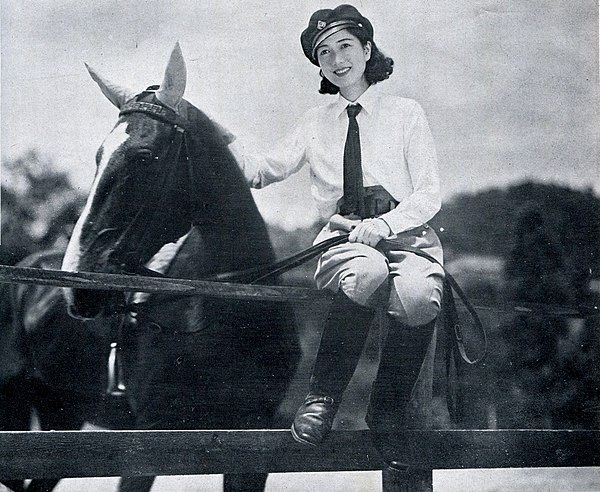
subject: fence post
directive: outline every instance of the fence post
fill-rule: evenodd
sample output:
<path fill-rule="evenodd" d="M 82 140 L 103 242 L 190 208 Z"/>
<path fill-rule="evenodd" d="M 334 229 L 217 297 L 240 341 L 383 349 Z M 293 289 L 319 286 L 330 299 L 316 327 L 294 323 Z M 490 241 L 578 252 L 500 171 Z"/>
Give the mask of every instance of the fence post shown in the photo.
<path fill-rule="evenodd" d="M 408 465 L 397 462 L 390 462 L 382 471 L 382 492 L 433 492 L 433 470 L 416 469 L 412 468 Z"/>

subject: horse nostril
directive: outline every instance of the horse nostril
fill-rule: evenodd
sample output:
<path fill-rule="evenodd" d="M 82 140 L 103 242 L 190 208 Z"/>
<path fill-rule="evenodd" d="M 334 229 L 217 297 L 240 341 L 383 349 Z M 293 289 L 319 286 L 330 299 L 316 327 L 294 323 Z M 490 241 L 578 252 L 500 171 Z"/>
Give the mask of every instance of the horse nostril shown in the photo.
<path fill-rule="evenodd" d="M 70 316 L 80 319 L 93 319 L 100 315 L 107 297 L 107 294 L 97 291 L 86 290 L 80 289 L 75 289 L 72 294 L 72 301 L 68 307 Z"/>

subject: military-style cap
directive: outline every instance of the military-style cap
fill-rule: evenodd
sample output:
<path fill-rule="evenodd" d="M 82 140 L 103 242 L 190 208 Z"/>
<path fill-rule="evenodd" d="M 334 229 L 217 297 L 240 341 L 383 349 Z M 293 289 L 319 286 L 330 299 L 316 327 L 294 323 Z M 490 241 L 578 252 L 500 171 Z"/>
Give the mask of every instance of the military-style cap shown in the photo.
<path fill-rule="evenodd" d="M 352 27 L 364 30 L 367 38 L 373 40 L 373 27 L 369 20 L 361 14 L 354 6 L 344 4 L 332 9 L 324 9 L 316 11 L 311 17 L 309 21 L 308 26 L 301 34 L 301 43 L 304 54 L 312 63 L 318 66 L 317 58 L 315 55 L 316 48 L 328 37 L 344 29 Z"/>

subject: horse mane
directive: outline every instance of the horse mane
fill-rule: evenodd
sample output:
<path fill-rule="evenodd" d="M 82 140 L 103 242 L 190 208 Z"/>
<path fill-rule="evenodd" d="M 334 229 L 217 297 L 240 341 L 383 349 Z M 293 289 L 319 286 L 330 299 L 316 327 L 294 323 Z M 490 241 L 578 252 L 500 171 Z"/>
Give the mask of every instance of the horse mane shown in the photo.
<path fill-rule="evenodd" d="M 267 229 L 255 203 L 248 184 L 235 158 L 228 148 L 228 141 L 207 115 L 183 98 L 180 104 L 180 114 L 188 123 L 186 130 L 187 135 L 189 158 L 193 161 L 192 170 L 193 174 L 191 194 L 195 210 L 201 210 L 203 217 L 197 220 L 196 226 L 200 228 L 203 236 L 215 245 L 215 249 L 211 251 L 219 272 L 246 268 L 251 265 L 267 264 L 274 261 L 275 257 Z M 211 236 L 216 240 L 210 241 Z"/>
<path fill-rule="evenodd" d="M 228 148 L 229 141 L 222 134 L 211 119 L 207 115 L 185 99 L 181 99 L 179 113 L 189 124 L 186 129 L 192 144 L 192 151 L 197 150 L 201 147 L 204 149 L 211 149 L 213 152 L 213 163 L 219 166 L 219 172 L 226 175 L 225 177 L 230 179 L 227 183 L 223 183 L 222 186 L 235 187 L 235 191 L 242 190 L 249 190 L 243 174 L 235 158 Z"/>

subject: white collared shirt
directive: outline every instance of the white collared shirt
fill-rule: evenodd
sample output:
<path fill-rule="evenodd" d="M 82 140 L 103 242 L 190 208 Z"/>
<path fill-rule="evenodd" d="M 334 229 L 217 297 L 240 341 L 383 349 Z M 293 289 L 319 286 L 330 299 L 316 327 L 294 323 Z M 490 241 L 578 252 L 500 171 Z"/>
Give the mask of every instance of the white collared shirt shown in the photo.
<path fill-rule="evenodd" d="M 415 228 L 427 222 L 439 211 L 441 204 L 438 165 L 433 139 L 423 109 L 415 100 L 380 93 L 379 85 L 373 85 L 364 92 L 357 101 L 363 108 L 357 117 L 360 135 L 364 186 L 381 185 L 400 203 L 395 209 L 381 216 L 388 224 L 394 234 Z M 337 201 L 343 196 L 343 156 L 348 124 L 348 117 L 345 109 L 349 102 L 340 95 L 337 100 L 329 104 L 311 109 L 305 113 L 294 130 L 264 155 L 247 154 L 234 143 L 230 146 L 251 187 L 260 188 L 284 179 L 306 165 L 310 167 L 311 191 L 317 207 L 323 218 L 327 220 L 336 212 Z"/>

